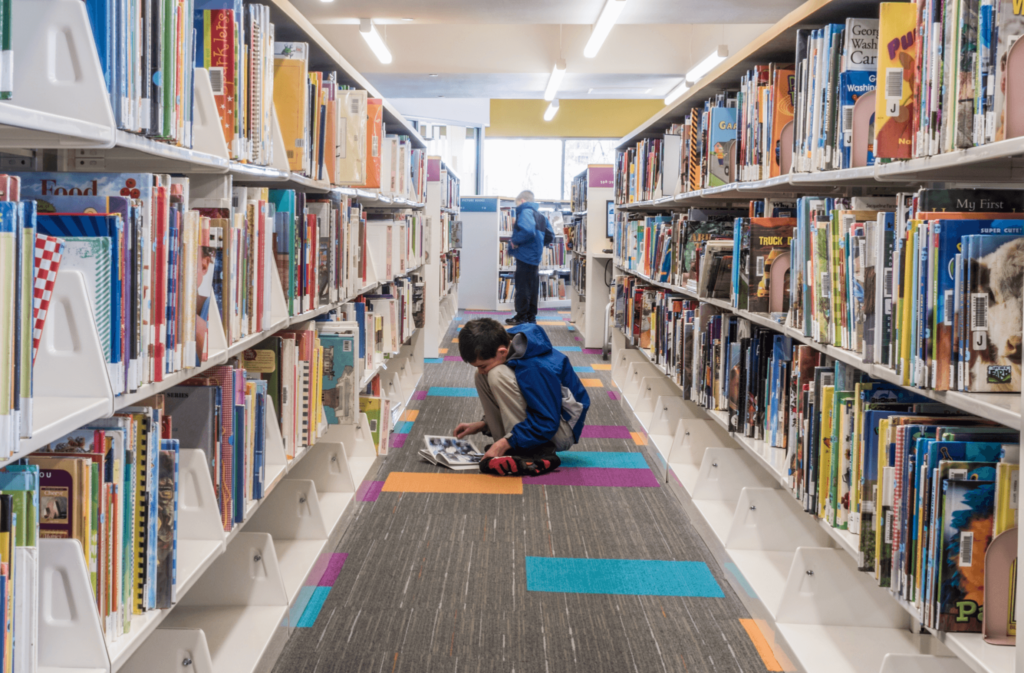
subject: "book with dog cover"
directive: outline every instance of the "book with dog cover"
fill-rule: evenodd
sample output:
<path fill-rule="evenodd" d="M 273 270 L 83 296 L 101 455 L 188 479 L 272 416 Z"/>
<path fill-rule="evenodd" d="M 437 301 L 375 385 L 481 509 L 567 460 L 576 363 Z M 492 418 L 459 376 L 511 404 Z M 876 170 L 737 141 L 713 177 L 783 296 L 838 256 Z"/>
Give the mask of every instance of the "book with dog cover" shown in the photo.
<path fill-rule="evenodd" d="M 1021 348 L 1022 318 L 1020 314 L 1021 292 L 1024 285 L 1024 266 L 1020 261 L 1024 256 L 1024 236 L 981 235 L 976 237 L 965 263 L 968 267 L 969 314 L 968 318 L 969 340 L 965 370 L 967 392 L 1019 392 L 1021 388 Z"/>

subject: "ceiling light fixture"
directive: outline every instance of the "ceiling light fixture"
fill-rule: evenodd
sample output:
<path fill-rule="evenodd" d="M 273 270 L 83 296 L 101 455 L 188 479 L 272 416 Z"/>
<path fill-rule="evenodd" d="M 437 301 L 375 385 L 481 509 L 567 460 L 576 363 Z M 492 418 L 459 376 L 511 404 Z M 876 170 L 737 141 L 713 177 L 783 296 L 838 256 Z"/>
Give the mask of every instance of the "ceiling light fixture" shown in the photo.
<path fill-rule="evenodd" d="M 715 51 L 689 71 L 686 75 L 686 79 L 690 82 L 695 83 L 707 74 L 728 57 L 728 49 L 726 45 L 720 45 Z"/>
<path fill-rule="evenodd" d="M 627 0 L 607 0 L 596 22 L 593 26 L 591 36 L 584 49 L 584 56 L 591 59 L 596 56 L 625 6 Z"/>
<path fill-rule="evenodd" d="M 548 122 L 552 120 L 558 112 L 559 108 L 559 103 L 558 99 L 554 99 L 556 100 L 551 101 L 544 114 L 544 121 Z"/>
<path fill-rule="evenodd" d="M 691 83 L 685 79 L 675 87 L 665 96 L 664 101 L 665 105 L 670 105 L 683 95 L 691 87 Z"/>
<path fill-rule="evenodd" d="M 383 64 L 390 64 L 392 61 L 392 56 L 380 35 L 377 31 L 371 19 L 360 19 L 360 33 L 378 59 Z"/>
<path fill-rule="evenodd" d="M 566 64 L 564 59 L 560 59 L 554 66 L 544 93 L 544 100 L 549 101 L 554 100 L 566 71 Z"/>

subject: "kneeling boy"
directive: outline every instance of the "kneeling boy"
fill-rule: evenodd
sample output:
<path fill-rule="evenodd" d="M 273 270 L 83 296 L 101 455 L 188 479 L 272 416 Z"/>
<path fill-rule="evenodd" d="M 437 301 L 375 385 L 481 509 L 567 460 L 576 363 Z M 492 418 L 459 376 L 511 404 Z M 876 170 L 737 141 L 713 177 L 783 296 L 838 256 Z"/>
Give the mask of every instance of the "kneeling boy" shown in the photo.
<path fill-rule="evenodd" d="M 494 319 L 482 318 L 469 321 L 459 333 L 459 349 L 462 359 L 476 368 L 475 382 L 484 413 L 484 420 L 473 423 L 460 423 L 454 431 L 457 438 L 482 432 L 494 438 L 481 463 L 481 471 L 500 475 L 513 474 L 535 475 L 552 470 L 560 464 L 556 451 L 567 450 L 579 440 L 590 401 L 585 388 L 565 355 L 553 349 L 544 329 L 534 324 L 525 324 L 506 329 Z"/>

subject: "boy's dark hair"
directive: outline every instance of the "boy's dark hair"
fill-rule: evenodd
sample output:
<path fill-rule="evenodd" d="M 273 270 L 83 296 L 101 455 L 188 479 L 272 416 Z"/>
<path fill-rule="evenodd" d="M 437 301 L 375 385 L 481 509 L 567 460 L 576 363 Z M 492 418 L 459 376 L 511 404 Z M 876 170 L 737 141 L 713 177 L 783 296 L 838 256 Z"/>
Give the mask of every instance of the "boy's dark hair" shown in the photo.
<path fill-rule="evenodd" d="M 497 321 L 490 318 L 479 318 L 471 320 L 460 330 L 458 340 L 460 357 L 467 363 L 471 364 L 484 360 L 488 360 L 496 356 L 498 348 L 504 346 L 508 347 L 511 342 L 511 338 L 503 326 Z"/>

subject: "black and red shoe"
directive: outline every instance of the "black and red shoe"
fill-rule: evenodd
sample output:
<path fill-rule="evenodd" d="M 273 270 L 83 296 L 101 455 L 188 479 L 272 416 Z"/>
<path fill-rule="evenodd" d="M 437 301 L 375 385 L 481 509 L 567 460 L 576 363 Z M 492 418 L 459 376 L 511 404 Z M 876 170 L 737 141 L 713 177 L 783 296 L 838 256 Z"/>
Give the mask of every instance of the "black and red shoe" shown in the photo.
<path fill-rule="evenodd" d="M 480 464 L 480 472 L 500 476 L 537 476 L 552 471 L 560 465 L 560 459 L 554 454 L 544 456 L 524 458 L 515 456 L 504 456 L 483 459 Z"/>
<path fill-rule="evenodd" d="M 552 471 L 559 467 L 561 462 L 559 457 L 555 454 L 547 455 L 522 459 L 524 464 L 524 471 L 529 476 L 538 476 Z"/>

